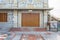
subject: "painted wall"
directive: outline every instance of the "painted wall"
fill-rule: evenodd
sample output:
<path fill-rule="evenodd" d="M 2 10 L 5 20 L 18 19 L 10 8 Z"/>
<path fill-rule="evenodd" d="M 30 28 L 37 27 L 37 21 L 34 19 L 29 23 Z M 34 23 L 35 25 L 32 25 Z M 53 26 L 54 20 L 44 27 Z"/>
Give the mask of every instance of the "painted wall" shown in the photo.
<path fill-rule="evenodd" d="M 13 12 L 11 11 L 0 11 L 0 13 L 7 13 L 7 20 L 9 21 L 5 22 L 0 22 L 0 27 L 12 27 L 13 25 Z"/>
<path fill-rule="evenodd" d="M 22 24 L 21 20 L 22 22 L 22 13 L 26 13 L 24 12 L 29 13 L 29 11 L 21 11 L 23 12 L 15 10 L 14 11 L 0 11 L 0 13 L 3 12 L 4 13 L 5 12 L 9 15 L 6 16 L 8 16 L 7 20 L 9 21 L 7 22 L 0 22 L 0 27 L 21 27 L 22 26 L 21 22 Z M 44 11 L 32 11 L 32 13 L 40 13 L 40 27 L 42 28 L 46 26 L 47 20 L 47 11 L 43 12 Z"/>
<path fill-rule="evenodd" d="M 4 8 L 8 9 L 9 7 L 9 9 L 16 8 L 20 9 L 25 8 L 31 8 L 29 9 L 40 8 L 48 8 L 48 0 L 0 0 L 0 10 L 1 8 L 6 9 Z M 6 26 L 11 27 L 21 27 L 21 15 L 22 15 L 20 11 L 15 10 L 13 11 L 6 11 L 8 14 L 8 22 L 5 22 L 1 23 L 0 21 L 0 26 L 3 27 L 8 27 Z M 41 27 L 46 27 L 47 19 L 47 11 L 45 10 L 46 11 L 42 11 L 38 12 L 40 13 L 40 27 L 43 28 Z M 0 11 L 0 12 L 4 12 L 5 11 Z M 29 7 L 27 7 L 27 6 L 28 6 Z"/>
<path fill-rule="evenodd" d="M 46 8 L 46 7 L 48 4 L 48 0 L 0 0 L 0 8 L 21 8 L 19 9 L 24 8 Z"/>
<path fill-rule="evenodd" d="M 20 9 L 27 8 L 27 9 L 30 8 L 32 9 L 37 8 L 43 8 L 43 0 L 18 0 L 18 8 L 22 8 Z"/>

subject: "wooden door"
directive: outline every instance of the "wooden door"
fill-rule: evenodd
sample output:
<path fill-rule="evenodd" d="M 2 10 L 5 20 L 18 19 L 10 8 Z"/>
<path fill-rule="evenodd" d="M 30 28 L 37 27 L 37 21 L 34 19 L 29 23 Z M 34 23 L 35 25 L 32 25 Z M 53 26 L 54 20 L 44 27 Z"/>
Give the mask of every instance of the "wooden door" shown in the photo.
<path fill-rule="evenodd" d="M 39 27 L 39 20 L 40 22 L 39 18 L 39 16 L 40 18 L 39 13 L 22 13 L 22 26 L 25 27 Z"/>

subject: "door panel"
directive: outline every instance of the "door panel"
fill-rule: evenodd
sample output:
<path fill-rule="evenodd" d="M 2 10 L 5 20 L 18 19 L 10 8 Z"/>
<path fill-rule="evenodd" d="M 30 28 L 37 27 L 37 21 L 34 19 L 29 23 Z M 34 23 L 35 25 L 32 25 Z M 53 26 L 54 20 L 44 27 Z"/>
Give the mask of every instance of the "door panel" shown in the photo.
<path fill-rule="evenodd" d="M 40 18 L 39 13 L 22 13 L 22 26 L 25 27 L 38 27 L 39 25 L 39 20 L 40 22 L 39 18 L 39 16 Z"/>

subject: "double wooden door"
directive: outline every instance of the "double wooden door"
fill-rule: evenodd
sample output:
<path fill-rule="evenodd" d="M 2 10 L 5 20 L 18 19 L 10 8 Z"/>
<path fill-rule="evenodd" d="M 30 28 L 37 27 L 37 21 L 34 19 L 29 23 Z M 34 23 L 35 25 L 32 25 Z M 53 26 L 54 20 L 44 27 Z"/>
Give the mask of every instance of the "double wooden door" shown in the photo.
<path fill-rule="evenodd" d="M 39 17 L 40 19 L 40 14 L 38 13 L 22 13 L 22 27 L 39 27 L 39 21 L 40 23 Z"/>

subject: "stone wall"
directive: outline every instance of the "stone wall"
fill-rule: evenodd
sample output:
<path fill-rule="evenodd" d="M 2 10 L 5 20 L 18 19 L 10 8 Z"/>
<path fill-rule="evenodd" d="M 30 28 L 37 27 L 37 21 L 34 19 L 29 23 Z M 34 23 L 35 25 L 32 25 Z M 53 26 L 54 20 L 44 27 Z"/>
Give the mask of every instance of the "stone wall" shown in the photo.
<path fill-rule="evenodd" d="M 2 12 L 5 13 L 6 12 L 7 14 L 7 22 L 0 22 L 0 27 L 13 27 L 13 12 L 11 11 L 4 11 L 0 11 L 1 14 Z"/>
<path fill-rule="evenodd" d="M 48 8 L 48 0 L 1 0 L 0 3 L 0 9 L 3 9 L 1 8 L 6 9 L 4 8 L 9 9 L 13 9 L 11 8 L 16 9 L 32 9 L 37 8 L 35 9 L 44 8 Z M 13 10 L 15 11 L 6 11 L 8 14 L 8 22 L 1 23 L 0 21 L 0 26 L 4 26 L 2 27 L 6 26 L 10 27 L 8 26 L 13 27 L 21 27 L 21 12 L 17 10 Z M 40 13 L 40 27 L 46 27 L 47 19 L 47 15 L 48 15 L 46 10 L 38 12 Z M 2 12 L 4 12 L 3 10 Z M 20 20 L 19 18 L 20 16 Z M 27 12 L 28 12 L 28 11 L 27 10 Z M 43 24 L 44 24 L 44 25 L 43 26 Z"/>
<path fill-rule="evenodd" d="M 48 4 L 48 0 L 1 0 L 0 3 L 0 8 L 10 8 L 8 9 L 15 8 L 21 8 L 19 9 L 24 8 L 47 8 Z"/>

